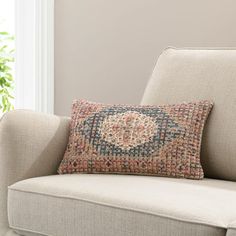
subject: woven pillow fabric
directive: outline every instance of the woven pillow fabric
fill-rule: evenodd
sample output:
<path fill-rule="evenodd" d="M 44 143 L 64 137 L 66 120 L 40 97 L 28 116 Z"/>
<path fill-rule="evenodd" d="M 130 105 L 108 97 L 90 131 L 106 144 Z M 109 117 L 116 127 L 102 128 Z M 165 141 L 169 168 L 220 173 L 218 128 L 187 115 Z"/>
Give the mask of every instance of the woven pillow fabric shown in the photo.
<path fill-rule="evenodd" d="M 200 155 L 201 141 L 204 125 L 213 105 L 208 101 L 203 101 L 171 105 L 149 106 L 113 105 L 108 105 L 81 100 L 73 102 L 69 142 L 63 159 L 58 170 L 58 174 L 75 173 L 110 173 L 127 174 L 150 175 L 177 177 L 196 179 L 202 179 L 204 175 L 200 160 Z"/>

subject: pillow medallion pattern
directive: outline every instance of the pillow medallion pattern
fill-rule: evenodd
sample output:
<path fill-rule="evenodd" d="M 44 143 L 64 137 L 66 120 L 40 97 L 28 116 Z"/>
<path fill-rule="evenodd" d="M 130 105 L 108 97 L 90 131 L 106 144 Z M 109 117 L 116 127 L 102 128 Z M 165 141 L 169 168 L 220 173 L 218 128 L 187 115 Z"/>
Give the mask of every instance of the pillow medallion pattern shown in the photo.
<path fill-rule="evenodd" d="M 81 100 L 73 102 L 69 142 L 63 159 L 58 170 L 58 174 L 75 173 L 111 173 L 128 174 L 151 175 L 188 178 L 195 179 L 202 179 L 204 175 L 200 160 L 200 154 L 202 134 L 205 123 L 213 105 L 210 101 L 203 101 L 171 105 L 149 106 L 113 105 L 108 105 Z"/>

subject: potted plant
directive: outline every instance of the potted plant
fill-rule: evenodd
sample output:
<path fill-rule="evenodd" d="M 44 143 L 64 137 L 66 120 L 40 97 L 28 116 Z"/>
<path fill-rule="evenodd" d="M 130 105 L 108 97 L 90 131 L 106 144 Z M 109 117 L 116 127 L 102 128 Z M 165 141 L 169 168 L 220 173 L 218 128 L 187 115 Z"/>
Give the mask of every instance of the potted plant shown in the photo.
<path fill-rule="evenodd" d="M 13 109 L 14 109 L 13 102 L 12 104 L 14 97 L 13 98 L 14 81 L 13 76 L 12 63 L 14 62 L 14 58 L 13 54 L 14 50 L 11 45 L 14 39 L 14 37 L 10 35 L 6 32 L 0 32 L 0 116 L 5 112 L 9 111 Z"/>

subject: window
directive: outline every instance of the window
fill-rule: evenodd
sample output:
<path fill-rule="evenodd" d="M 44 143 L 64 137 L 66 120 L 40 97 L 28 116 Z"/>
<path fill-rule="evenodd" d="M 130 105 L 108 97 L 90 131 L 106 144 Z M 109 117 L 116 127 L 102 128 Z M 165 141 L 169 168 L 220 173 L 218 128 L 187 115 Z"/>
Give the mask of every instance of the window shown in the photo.
<path fill-rule="evenodd" d="M 53 113 L 54 111 L 53 105 L 54 97 L 54 37 L 54 0 L 15 0 L 16 44 L 16 108 L 26 108 L 42 112 Z"/>
<path fill-rule="evenodd" d="M 14 108 L 14 90 L 15 84 L 14 79 L 15 75 L 14 72 L 15 50 L 15 16 L 14 12 L 15 4 L 14 0 L 0 0 L 0 58 L 0 114 L 10 110 Z"/>
<path fill-rule="evenodd" d="M 54 98 L 54 10 L 54 0 L 0 0 L 0 69 L 0 111 L 4 112 L 13 108 L 13 104 L 16 108 L 31 109 L 37 111 L 50 113 L 54 112 L 53 102 Z"/>

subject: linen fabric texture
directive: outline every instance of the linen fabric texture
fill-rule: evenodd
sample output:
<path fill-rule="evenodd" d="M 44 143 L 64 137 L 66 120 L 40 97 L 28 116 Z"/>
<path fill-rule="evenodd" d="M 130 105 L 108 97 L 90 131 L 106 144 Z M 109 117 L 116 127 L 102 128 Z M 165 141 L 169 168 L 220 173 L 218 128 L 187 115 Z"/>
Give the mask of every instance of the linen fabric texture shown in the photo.
<path fill-rule="evenodd" d="M 202 142 L 201 161 L 204 171 L 205 177 L 212 178 L 236 181 L 236 147 L 235 143 L 236 137 L 236 124 L 235 120 L 236 114 L 236 95 L 235 91 L 236 85 L 236 48 L 175 48 L 169 47 L 163 51 L 158 60 L 148 84 L 145 90 L 141 103 L 143 105 L 150 105 L 180 103 L 184 101 L 209 100 L 214 101 L 214 107 L 205 127 Z"/>
<path fill-rule="evenodd" d="M 205 178 L 201 181 L 194 180 L 148 176 L 118 175 L 86 174 L 75 174 L 71 175 L 56 175 L 27 179 L 14 184 L 9 187 L 8 206 L 9 225 L 21 234 L 26 235 L 71 236 L 92 236 L 96 235 L 109 236 L 155 236 L 226 236 L 227 227 L 236 220 L 236 183 Z"/>
<path fill-rule="evenodd" d="M 68 142 L 69 132 L 69 119 L 65 117 L 60 117 L 31 111 L 21 110 L 14 110 L 3 115 L 0 121 L 0 236 L 13 236 L 17 235 L 9 228 L 7 210 L 7 187 L 21 180 L 32 178 L 37 176 L 52 175 L 57 173 L 57 169 L 62 159 Z M 22 215 L 20 216 L 23 218 L 26 216 Z"/>
<path fill-rule="evenodd" d="M 200 160 L 200 155 L 201 139 L 204 125 L 213 105 L 211 101 L 203 101 L 177 104 L 173 105 L 147 106 L 115 105 L 109 105 L 81 100 L 73 102 L 69 142 L 63 159 L 58 170 L 58 174 L 75 173 L 110 173 L 129 174 L 152 175 L 187 178 L 194 179 L 202 179 L 204 175 Z"/>

